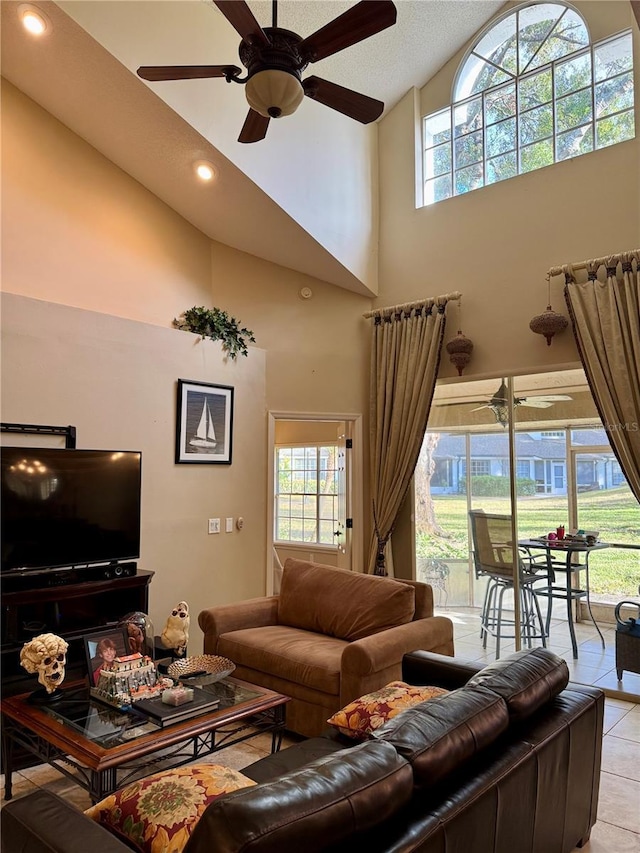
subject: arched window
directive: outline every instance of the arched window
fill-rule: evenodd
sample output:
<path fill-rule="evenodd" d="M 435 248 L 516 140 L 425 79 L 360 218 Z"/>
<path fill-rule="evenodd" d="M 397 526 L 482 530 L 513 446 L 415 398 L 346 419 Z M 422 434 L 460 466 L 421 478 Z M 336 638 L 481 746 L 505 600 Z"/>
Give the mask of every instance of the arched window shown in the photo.
<path fill-rule="evenodd" d="M 424 201 L 425 205 L 629 139 L 635 136 L 633 63 L 631 31 L 626 31 L 596 43 L 591 43 L 585 22 L 576 11 L 562 3 L 537 2 L 511 10 L 486 29 L 460 66 L 453 87 L 453 104 L 424 118 Z"/>

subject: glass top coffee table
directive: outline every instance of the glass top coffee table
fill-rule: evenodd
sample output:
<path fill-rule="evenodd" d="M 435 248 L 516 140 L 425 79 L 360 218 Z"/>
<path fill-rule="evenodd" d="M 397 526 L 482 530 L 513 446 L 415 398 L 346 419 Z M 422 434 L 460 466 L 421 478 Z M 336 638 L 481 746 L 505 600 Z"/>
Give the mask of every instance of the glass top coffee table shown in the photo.
<path fill-rule="evenodd" d="M 272 753 L 280 749 L 285 721 L 285 710 L 289 697 L 231 677 L 216 681 L 212 677 L 202 676 L 187 682 L 219 698 L 217 709 L 171 724 L 162 726 L 141 714 L 112 708 L 92 698 L 85 683 L 63 689 L 63 698 L 49 704 L 31 704 L 27 693 L 2 700 L 2 744 L 6 801 L 12 797 L 13 748 L 19 746 L 55 768 L 86 790 L 94 803 L 123 785 L 153 772 L 153 766 L 162 763 L 162 769 L 179 766 L 265 732 L 272 733 Z"/>

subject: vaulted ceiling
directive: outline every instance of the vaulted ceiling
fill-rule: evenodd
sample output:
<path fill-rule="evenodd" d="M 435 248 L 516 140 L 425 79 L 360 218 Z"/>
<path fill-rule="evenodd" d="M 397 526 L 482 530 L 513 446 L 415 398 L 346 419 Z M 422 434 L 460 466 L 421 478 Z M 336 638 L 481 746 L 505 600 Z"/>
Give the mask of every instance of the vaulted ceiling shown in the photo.
<path fill-rule="evenodd" d="M 375 125 L 365 127 L 306 98 L 296 114 L 272 123 L 265 141 L 244 147 L 236 139 L 248 108 L 241 88 L 219 79 L 155 83 L 145 83 L 134 74 L 139 65 L 201 64 L 237 64 L 239 36 L 210 0 L 58 0 L 36 0 L 34 4 L 46 14 L 52 26 L 38 41 L 25 32 L 18 21 L 19 1 L 2 0 L 2 75 L 215 241 L 365 295 L 376 293 L 359 266 L 344 261 L 339 245 L 349 234 L 326 239 L 318 188 L 330 183 L 333 158 L 358 160 L 359 151 L 373 151 L 372 163 L 375 167 Z M 420 87 L 504 5 L 492 0 L 397 0 L 397 25 L 312 66 L 312 73 L 384 101 L 387 113 L 412 86 Z M 340 0 L 283 0 L 278 5 L 278 25 L 307 36 L 354 4 Z M 192 166 L 195 159 L 210 160 L 219 172 L 216 181 L 206 188 L 194 182 Z M 266 0 L 249 0 L 249 5 L 262 27 L 271 25 L 272 4 Z"/>

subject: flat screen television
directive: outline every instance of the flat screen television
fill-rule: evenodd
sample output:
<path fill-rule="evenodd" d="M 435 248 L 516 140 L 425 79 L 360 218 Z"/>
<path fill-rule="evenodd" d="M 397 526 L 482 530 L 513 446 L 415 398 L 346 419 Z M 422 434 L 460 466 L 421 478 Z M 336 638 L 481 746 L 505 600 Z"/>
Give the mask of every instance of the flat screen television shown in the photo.
<path fill-rule="evenodd" d="M 1 549 L 1 573 L 119 562 L 139 558 L 140 549 L 141 452 L 14 447 L 1 447 L 0 454 L 2 544 Z"/>

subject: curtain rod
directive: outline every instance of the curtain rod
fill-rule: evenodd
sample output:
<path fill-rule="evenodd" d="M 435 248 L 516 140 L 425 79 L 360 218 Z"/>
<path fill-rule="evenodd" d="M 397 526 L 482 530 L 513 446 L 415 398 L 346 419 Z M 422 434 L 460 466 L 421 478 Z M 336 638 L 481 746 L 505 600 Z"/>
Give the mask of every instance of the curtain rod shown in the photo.
<path fill-rule="evenodd" d="M 603 266 L 610 266 L 612 262 L 619 263 L 625 255 L 635 255 L 636 259 L 640 258 L 640 249 L 634 249 L 629 251 L 611 255 L 600 258 L 592 259 L 568 265 L 552 267 L 548 270 L 547 275 L 548 278 L 555 276 L 564 274 L 570 265 L 574 271 L 585 269 L 594 266 L 598 267 Z"/>
<path fill-rule="evenodd" d="M 368 319 L 387 312 L 392 313 L 403 311 L 409 311 L 416 308 L 420 308 L 430 303 L 433 304 L 451 301 L 460 301 L 462 294 L 458 291 L 436 297 L 426 298 L 418 301 L 380 308 L 374 310 L 361 315 L 366 319 Z"/>

